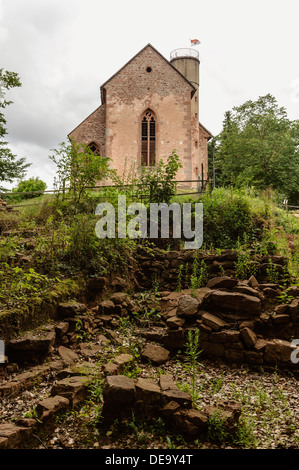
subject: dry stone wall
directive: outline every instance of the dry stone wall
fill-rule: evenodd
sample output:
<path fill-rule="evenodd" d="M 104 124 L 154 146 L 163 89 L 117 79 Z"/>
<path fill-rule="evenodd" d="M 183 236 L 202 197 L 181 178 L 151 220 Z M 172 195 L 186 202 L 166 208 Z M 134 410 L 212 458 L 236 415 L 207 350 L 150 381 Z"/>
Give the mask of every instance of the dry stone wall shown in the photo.
<path fill-rule="evenodd" d="M 39 419 L 23 418 L 14 422 L 0 422 L 0 448 L 18 448 L 30 437 L 38 424 L 50 426 L 50 422 L 57 413 L 69 407 L 73 408 L 84 401 L 87 395 L 92 365 L 88 360 L 104 352 L 110 341 L 116 346 L 123 346 L 118 334 L 122 318 L 130 319 L 134 325 L 134 335 L 140 339 L 138 362 L 158 367 L 170 361 L 179 351 L 184 352 L 189 331 L 198 329 L 202 352 L 199 358 L 206 357 L 235 364 L 247 363 L 252 367 L 274 370 L 277 365 L 280 369 L 291 370 L 294 376 L 298 376 L 297 364 L 290 359 L 296 348 L 290 340 L 299 337 L 298 315 L 299 303 L 299 287 L 290 284 L 287 291 L 281 282 L 268 282 L 265 265 L 280 266 L 276 271 L 283 275 L 286 261 L 283 257 L 260 258 L 256 277 L 252 275 L 246 279 L 237 279 L 234 270 L 237 253 L 228 249 L 221 253 L 201 255 L 209 269 L 207 277 L 200 288 L 178 288 L 178 269 L 182 265 L 193 264 L 195 254 L 191 252 L 166 252 L 159 250 L 141 250 L 138 257 L 139 267 L 136 274 L 136 291 L 129 291 L 127 279 L 115 278 L 112 286 L 105 277 L 93 278 L 87 286 L 88 302 L 69 301 L 58 303 L 55 321 L 6 342 L 6 359 L 0 368 L 0 398 L 7 399 L 31 388 L 46 377 L 55 378 L 51 384 L 50 395 L 39 401 L 36 408 Z M 103 419 L 108 425 L 116 419 L 126 419 L 134 413 L 138 417 L 153 419 L 160 415 L 170 427 L 192 438 L 206 432 L 208 421 L 217 408 L 234 428 L 240 416 L 240 406 L 233 402 L 217 403 L 217 407 L 210 405 L 199 411 L 193 408 L 191 397 L 174 384 L 171 377 L 160 375 L 158 382 L 139 377 L 135 379 L 125 376 L 126 370 L 137 359 L 127 352 L 122 352 L 95 371 L 104 378 L 103 409 Z M 83 342 L 86 333 L 97 339 L 93 344 Z M 226 275 L 219 275 L 219 264 L 226 266 Z M 156 282 L 154 290 L 151 283 Z"/>
<path fill-rule="evenodd" d="M 251 275 L 245 280 L 235 279 L 235 270 L 238 254 L 235 250 L 225 250 L 218 254 L 200 254 L 197 261 L 205 263 L 207 280 L 203 280 L 203 286 L 196 289 L 178 289 L 178 284 L 183 281 L 179 277 L 180 266 L 182 273 L 188 267 L 191 274 L 195 256 L 195 252 L 172 252 L 152 251 L 147 255 L 145 249 L 140 255 L 140 270 L 138 274 L 138 283 L 146 289 L 156 281 L 162 291 L 161 298 L 161 312 L 167 328 L 159 334 L 155 330 L 142 332 L 147 337 L 159 338 L 165 347 L 171 350 L 183 347 L 188 329 L 199 328 L 203 355 L 235 363 L 245 363 L 268 366 L 279 366 L 296 370 L 296 365 L 290 360 L 295 348 L 292 344 L 292 338 L 299 338 L 299 327 L 297 319 L 299 304 L 299 288 L 295 286 L 283 287 L 286 263 L 286 259 L 281 256 L 253 256 L 256 276 Z M 269 269 L 276 274 L 276 282 L 268 282 Z M 282 302 L 285 296 L 286 302 Z"/>

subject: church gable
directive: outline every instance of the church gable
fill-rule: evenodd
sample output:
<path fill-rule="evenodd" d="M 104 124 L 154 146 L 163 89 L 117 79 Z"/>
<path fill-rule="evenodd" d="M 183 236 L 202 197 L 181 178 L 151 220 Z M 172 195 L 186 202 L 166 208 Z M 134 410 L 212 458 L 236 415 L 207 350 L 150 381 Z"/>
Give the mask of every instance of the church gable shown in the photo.
<path fill-rule="evenodd" d="M 212 136 L 198 121 L 199 59 L 192 54 L 186 56 L 179 53 L 169 61 L 149 43 L 101 86 L 102 105 L 69 134 L 69 139 L 87 144 L 94 151 L 111 159 L 112 165 L 120 175 L 128 168 L 135 168 L 140 165 L 154 167 L 160 159 L 165 160 L 175 148 L 183 164 L 176 177 L 181 180 L 198 179 L 198 174 L 207 175 L 207 143 Z M 184 55 L 186 49 L 182 49 Z"/>
<path fill-rule="evenodd" d="M 105 109 L 105 105 L 102 105 L 93 112 L 71 132 L 68 135 L 70 141 L 80 142 L 89 145 L 93 144 L 98 148 L 101 154 L 105 155 L 105 130 L 106 122 Z"/>
<path fill-rule="evenodd" d="M 126 102 L 141 99 L 146 95 L 158 94 L 162 97 L 172 94 L 182 95 L 187 94 L 190 98 L 195 91 L 193 85 L 178 71 L 157 51 L 149 44 L 143 49 L 110 79 L 102 85 L 102 96 L 106 96 L 107 103 L 109 102 L 109 98 L 113 95 Z M 103 93 L 103 89 L 107 92 Z"/>

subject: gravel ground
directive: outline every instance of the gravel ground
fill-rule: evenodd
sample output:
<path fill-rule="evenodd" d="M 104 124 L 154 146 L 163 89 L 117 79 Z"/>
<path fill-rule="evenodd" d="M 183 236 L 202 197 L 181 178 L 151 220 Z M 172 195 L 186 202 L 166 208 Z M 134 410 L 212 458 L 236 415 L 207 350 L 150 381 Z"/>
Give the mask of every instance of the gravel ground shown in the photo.
<path fill-rule="evenodd" d="M 122 427 L 116 424 L 107 430 L 98 423 L 101 409 L 101 400 L 97 401 L 95 392 L 79 409 L 70 410 L 56 420 L 57 427 L 48 435 L 39 434 L 30 445 L 31 448 L 64 449 L 149 449 L 220 448 L 295 449 L 299 448 L 299 428 L 298 383 L 291 373 L 276 370 L 269 372 L 260 369 L 252 370 L 246 365 L 238 366 L 202 359 L 197 371 L 195 396 L 197 408 L 213 404 L 220 400 L 234 400 L 241 404 L 242 408 L 240 432 L 233 441 L 220 433 L 221 429 L 215 428 L 212 438 L 207 442 L 200 440 L 186 442 L 181 436 L 173 436 L 161 421 L 151 426 L 137 422 L 133 417 L 131 422 Z M 36 387 L 14 398 L 4 398 L 1 403 L 0 422 L 15 421 L 21 417 L 32 417 L 36 403 L 49 395 L 51 387 L 55 380 L 55 376 L 52 372 Z M 183 357 L 177 356 L 158 368 L 140 363 L 130 372 L 133 377 L 141 377 L 157 380 L 160 373 L 170 374 L 182 389 L 190 392 L 192 380 Z M 107 359 L 118 350 L 112 344 L 105 353 Z M 88 361 L 98 364 L 99 357 L 95 356 Z M 99 361 L 105 362 L 103 354 Z M 82 357 L 82 361 L 86 361 L 86 357 Z"/>

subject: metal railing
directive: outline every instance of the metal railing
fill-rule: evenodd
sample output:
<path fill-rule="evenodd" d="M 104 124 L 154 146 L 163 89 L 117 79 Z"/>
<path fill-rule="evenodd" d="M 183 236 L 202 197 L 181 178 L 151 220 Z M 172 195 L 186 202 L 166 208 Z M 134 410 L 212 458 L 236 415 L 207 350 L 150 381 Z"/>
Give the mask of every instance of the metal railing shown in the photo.
<path fill-rule="evenodd" d="M 194 58 L 199 59 L 199 53 L 197 50 L 188 48 L 179 48 L 181 49 L 176 49 L 171 52 L 170 55 L 170 60 L 181 57 L 190 57 Z"/>
<path fill-rule="evenodd" d="M 67 195 L 70 189 L 71 188 L 63 188 L 65 189 L 23 192 L 11 192 L 9 191 L 0 193 L 0 199 L 5 198 L 2 200 L 6 201 L 12 198 L 12 201 L 9 202 L 14 208 L 42 205 L 46 202 L 39 202 L 23 204 L 15 204 L 13 200 L 17 195 L 26 195 L 29 200 L 28 195 L 39 196 L 49 194 L 57 195 L 65 193 L 67 200 Z M 178 196 L 194 195 L 202 193 L 206 190 L 208 181 L 206 180 L 179 180 L 173 182 L 176 183 L 176 188 L 175 195 Z M 107 185 L 103 185 L 88 187 L 86 189 L 100 192 L 103 191 L 113 189 L 120 191 L 124 188 L 133 190 L 138 187 L 145 187 L 150 185 L 150 183 L 146 184 L 133 184 Z M 150 195 L 150 187 L 149 189 L 149 193 L 145 194 L 136 193 L 136 198 L 147 199 Z M 108 194 L 103 194 L 103 199 L 107 199 L 116 197 Z M 184 190 L 189 192 L 179 192 Z M 158 183 L 163 183 L 163 181 L 159 181 Z M 194 185 L 190 187 L 190 183 Z M 131 197 L 135 197 L 132 193 Z M 20 201 L 15 201 L 16 202 L 22 202 Z"/>

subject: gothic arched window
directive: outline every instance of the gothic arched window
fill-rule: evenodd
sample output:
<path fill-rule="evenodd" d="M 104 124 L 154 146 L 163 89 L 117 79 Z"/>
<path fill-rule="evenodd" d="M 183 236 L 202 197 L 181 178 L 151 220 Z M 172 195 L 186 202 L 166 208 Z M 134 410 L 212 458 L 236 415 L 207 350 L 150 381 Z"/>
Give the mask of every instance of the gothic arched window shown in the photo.
<path fill-rule="evenodd" d="M 149 109 L 144 112 L 142 116 L 141 142 L 141 164 L 144 166 L 155 166 L 156 144 L 156 122 L 154 113 Z"/>
<path fill-rule="evenodd" d="M 91 142 L 88 146 L 92 152 L 96 155 L 101 155 L 101 150 L 99 146 L 95 142 Z"/>

